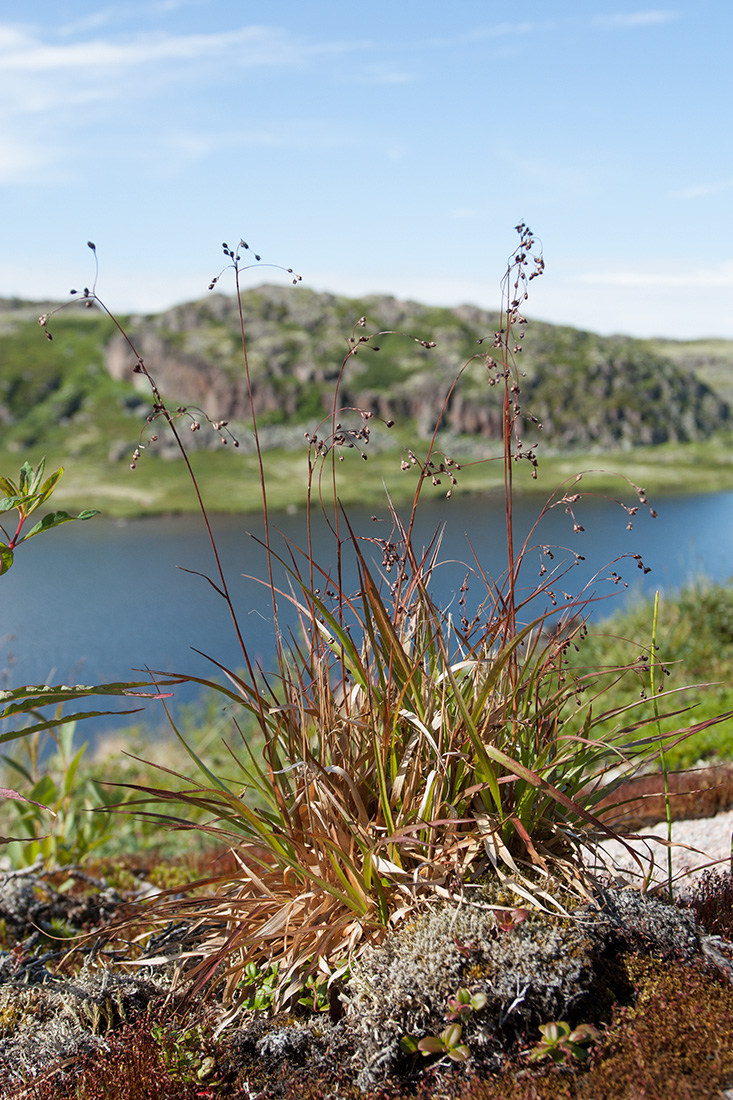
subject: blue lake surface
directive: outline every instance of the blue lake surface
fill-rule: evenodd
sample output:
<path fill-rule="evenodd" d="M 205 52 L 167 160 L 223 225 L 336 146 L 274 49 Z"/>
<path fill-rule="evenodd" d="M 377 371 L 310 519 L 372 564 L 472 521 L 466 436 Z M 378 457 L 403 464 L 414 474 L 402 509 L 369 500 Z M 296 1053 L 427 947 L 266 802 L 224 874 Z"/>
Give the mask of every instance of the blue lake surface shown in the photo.
<path fill-rule="evenodd" d="M 90 683 L 134 678 L 133 669 L 145 668 L 210 676 L 216 671 L 193 647 L 230 667 L 241 667 L 242 661 L 225 603 L 206 581 L 183 570 L 196 570 L 214 577 L 212 554 L 199 516 L 123 521 L 94 520 L 68 525 L 19 548 L 13 569 L 0 580 L 0 660 L 5 687 L 31 683 Z M 656 520 L 642 506 L 627 531 L 628 515 L 616 504 L 592 496 L 575 505 L 577 522 L 585 529 L 574 534 L 573 520 L 561 506 L 550 512 L 530 539 L 530 545 L 563 547 L 548 565 L 574 561 L 573 550 L 586 558 L 555 588 L 561 605 L 564 592 L 576 596 L 586 584 L 598 598 L 592 614 L 608 614 L 638 592 L 671 591 L 699 576 L 726 581 L 733 573 L 733 492 L 706 495 L 665 497 L 655 501 Z M 456 593 L 475 557 L 485 572 L 498 579 L 507 565 L 503 502 L 495 497 L 427 501 L 421 507 L 415 542 L 427 545 L 437 529 L 444 525 L 434 592 L 441 606 L 456 605 Z M 215 517 L 214 527 L 224 568 L 252 661 L 271 666 L 274 638 L 270 592 L 261 584 L 242 575 L 265 578 L 264 552 L 255 540 L 263 534 L 258 517 Z M 389 537 L 391 526 L 386 508 L 377 514 L 353 508 L 348 515 L 355 533 L 372 538 Z M 515 506 L 516 546 L 530 530 L 541 506 L 536 499 L 520 498 Z M 272 525 L 301 547 L 305 542 L 305 517 L 301 514 L 273 516 Z M 333 539 L 323 521 L 314 530 L 315 558 L 326 567 L 334 561 Z M 522 582 L 534 587 L 542 557 L 540 549 L 529 551 Z M 285 598 L 279 600 L 282 627 L 297 624 Z M 629 590 L 605 580 L 613 570 L 623 575 Z M 485 595 L 474 579 L 469 590 L 469 602 Z M 652 572 L 643 574 L 630 554 L 639 554 Z M 179 701 L 192 700 L 191 688 L 177 692 Z M 346 577 L 346 588 L 356 585 L 354 571 Z M 154 724 L 162 720 L 159 709 L 147 719 Z M 276 533 L 272 544 L 279 550 L 283 545 Z M 376 553 L 367 541 L 364 553 Z M 95 735 L 91 723 L 84 736 Z"/>

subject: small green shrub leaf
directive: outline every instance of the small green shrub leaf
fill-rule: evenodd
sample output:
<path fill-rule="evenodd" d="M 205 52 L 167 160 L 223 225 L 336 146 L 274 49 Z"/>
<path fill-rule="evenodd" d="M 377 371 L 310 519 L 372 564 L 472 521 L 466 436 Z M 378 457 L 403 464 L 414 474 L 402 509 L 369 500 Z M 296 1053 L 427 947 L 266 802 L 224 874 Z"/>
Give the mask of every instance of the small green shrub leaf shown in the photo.
<path fill-rule="evenodd" d="M 3 543 L 0 543 L 0 575 L 2 575 L 9 570 L 13 563 L 14 555 L 13 551 L 10 547 Z"/>
<path fill-rule="evenodd" d="M 88 519 L 98 514 L 98 511 L 88 510 L 75 517 L 64 511 L 60 510 L 46 515 L 24 536 L 24 541 L 43 531 L 49 530 L 64 523 L 79 519 L 83 520 Z"/>

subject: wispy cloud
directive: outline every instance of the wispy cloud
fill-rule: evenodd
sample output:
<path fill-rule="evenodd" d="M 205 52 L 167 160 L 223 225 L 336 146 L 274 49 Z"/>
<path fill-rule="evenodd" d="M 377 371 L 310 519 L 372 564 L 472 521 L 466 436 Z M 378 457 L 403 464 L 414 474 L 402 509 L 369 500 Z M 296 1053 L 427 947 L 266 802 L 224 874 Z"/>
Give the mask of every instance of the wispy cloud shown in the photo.
<path fill-rule="evenodd" d="M 696 288 L 733 286 L 733 262 L 712 268 L 703 267 L 677 272 L 646 270 L 607 272 L 589 272 L 578 276 L 574 281 L 597 286 L 641 288 L 663 287 Z"/>
<path fill-rule="evenodd" d="M 19 24 L 0 23 L 0 151 L 8 150 L 0 170 L 0 182 L 25 182 L 40 165 L 48 170 L 78 161 L 78 150 L 93 147 L 90 138 L 81 139 L 104 114 L 103 132 L 109 134 L 115 126 L 133 126 L 143 144 L 147 139 L 147 120 L 154 116 L 150 106 L 174 88 L 183 98 L 197 85 L 203 94 L 218 86 L 221 73 L 263 72 L 298 71 L 363 47 L 363 42 L 320 38 L 307 39 L 282 28 L 256 25 L 203 34 L 140 32 L 127 36 L 101 28 L 113 9 L 101 9 L 89 18 L 89 27 L 67 35 Z M 252 132 L 234 137 L 238 146 L 298 144 L 298 134 L 290 130 L 289 134 Z M 200 159 L 211 146 L 208 134 L 184 134 L 178 150 L 184 160 Z M 402 79 L 398 69 L 374 69 L 366 75 L 373 82 L 394 82 Z M 146 103 L 145 111 L 138 113 L 140 103 Z M 318 143 L 331 140 L 320 135 Z"/>
<path fill-rule="evenodd" d="M 403 69 L 385 64 L 366 65 L 361 74 L 357 73 L 356 78 L 359 82 L 377 85 L 391 85 L 406 84 L 414 82 L 414 76 Z"/>
<path fill-rule="evenodd" d="M 451 49 L 480 42 L 529 35 L 550 29 L 557 24 L 548 21 L 536 22 L 525 21 L 523 22 L 504 22 L 495 24 L 478 26 L 458 35 L 443 36 L 420 40 L 418 44 L 420 48 L 439 49 Z"/>
<path fill-rule="evenodd" d="M 55 160 L 59 153 L 58 148 L 46 148 L 38 146 L 32 146 L 12 135 L 0 135 L 0 184 L 14 183 L 35 178 L 40 170 L 45 168 Z"/>
<path fill-rule="evenodd" d="M 659 9 L 643 11 L 631 13 L 619 13 L 604 15 L 599 15 L 593 18 L 593 25 L 603 28 L 612 29 L 633 29 L 669 23 L 679 18 L 679 13 L 675 11 Z"/>
<path fill-rule="evenodd" d="M 300 56 L 301 48 L 291 37 L 275 28 L 248 26 L 237 30 L 210 34 L 178 35 L 155 34 L 139 35 L 122 42 L 100 38 L 65 44 L 48 45 L 21 35 L 12 28 L 0 28 L 0 63 L 5 72 L 25 72 L 40 73 L 72 69 L 76 74 L 86 71 L 124 70 L 160 62 L 183 62 L 223 57 L 235 53 L 239 66 L 290 65 Z"/>
<path fill-rule="evenodd" d="M 671 192 L 672 198 L 689 199 L 697 199 L 711 197 L 728 191 L 733 189 L 733 178 L 729 178 L 724 180 L 692 186 Z"/>
<path fill-rule="evenodd" d="M 172 15 L 183 8 L 201 6 L 209 0 L 145 0 L 144 4 L 136 3 L 118 3 L 87 13 L 59 26 L 58 30 L 59 36 L 66 37 L 112 24 L 121 25 L 131 20 L 139 20 L 143 12 L 147 17 L 159 15 L 165 16 Z"/>
<path fill-rule="evenodd" d="M 92 30 L 96 30 L 119 20 L 121 13 L 119 7 L 109 7 L 82 15 L 76 19 L 59 27 L 58 32 L 60 37 L 68 37 Z"/>
<path fill-rule="evenodd" d="M 192 162 L 202 160 L 216 153 L 253 149 L 306 150 L 310 151 L 341 148 L 350 140 L 350 134 L 337 125 L 329 125 L 318 121 L 300 118 L 296 121 L 267 126 L 220 130 L 209 128 L 205 130 L 181 129 L 161 137 L 156 135 L 155 140 L 157 145 L 171 153 L 171 159 L 164 158 L 169 170 L 177 172 L 181 161 Z"/>
<path fill-rule="evenodd" d="M 15 50 L 25 48 L 32 40 L 22 28 L 12 25 L 6 25 L 0 24 L 0 52 L 5 53 Z"/>
<path fill-rule="evenodd" d="M 559 19 L 514 22 L 510 21 L 473 27 L 459 35 L 421 40 L 419 44 L 422 48 L 443 49 L 452 49 L 477 43 L 494 41 L 498 43 L 520 37 L 560 32 L 569 28 L 585 28 L 589 26 L 607 29 L 634 29 L 669 23 L 679 18 L 679 12 L 667 9 L 656 9 L 627 13 L 614 13 L 583 18 L 566 17 Z"/>

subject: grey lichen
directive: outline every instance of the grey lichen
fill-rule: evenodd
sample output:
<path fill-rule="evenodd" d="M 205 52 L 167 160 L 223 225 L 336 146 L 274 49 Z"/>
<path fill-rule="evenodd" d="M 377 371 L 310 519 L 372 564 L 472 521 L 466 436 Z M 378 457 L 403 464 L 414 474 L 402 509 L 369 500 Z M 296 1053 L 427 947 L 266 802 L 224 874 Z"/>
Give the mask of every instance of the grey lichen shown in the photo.
<path fill-rule="evenodd" d="M 152 1000 L 161 1000 L 169 990 L 169 984 L 153 978 L 129 975 L 103 970 L 84 970 L 72 981 L 56 980 L 37 985 L 20 986 L 13 984 L 0 984 L 0 1070 L 11 1079 L 26 1081 L 51 1068 L 61 1060 L 86 1054 L 106 1047 L 104 1035 L 120 1023 L 141 1013 Z"/>
<path fill-rule="evenodd" d="M 368 950 L 353 967 L 346 995 L 348 1025 L 356 1039 L 355 1063 L 360 1086 L 368 1089 L 393 1070 L 402 1056 L 400 1041 L 407 1034 L 417 1037 L 439 1033 L 445 1026 L 446 999 L 460 987 L 486 995 L 486 1007 L 467 1020 L 462 1033 L 474 1059 L 489 1068 L 498 1066 L 502 1053 L 544 1021 L 556 1019 L 592 1020 L 598 1012 L 598 989 L 603 987 L 609 962 L 620 949 L 648 950 L 662 956 L 674 954 L 687 958 L 701 949 L 691 916 L 650 897 L 628 890 L 602 890 L 593 904 L 578 909 L 570 919 L 534 911 L 509 931 L 502 931 L 487 904 L 493 900 L 490 891 L 460 905 L 446 904 L 413 920 L 379 947 Z"/>

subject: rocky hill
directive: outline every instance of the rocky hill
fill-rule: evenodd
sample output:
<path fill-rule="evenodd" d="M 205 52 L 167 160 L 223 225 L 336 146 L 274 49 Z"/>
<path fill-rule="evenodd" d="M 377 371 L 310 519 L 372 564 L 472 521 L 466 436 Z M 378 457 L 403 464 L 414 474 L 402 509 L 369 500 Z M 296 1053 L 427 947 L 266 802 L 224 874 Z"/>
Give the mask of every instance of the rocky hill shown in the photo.
<path fill-rule="evenodd" d="M 341 405 L 369 409 L 386 419 L 413 421 L 421 437 L 432 431 L 439 410 L 461 365 L 471 360 L 448 403 L 444 425 L 456 433 L 497 439 L 501 429 L 501 405 L 488 390 L 483 338 L 493 336 L 499 317 L 471 306 L 440 309 L 382 296 L 353 300 L 300 288 L 262 286 L 243 295 L 250 365 L 258 408 L 265 423 L 316 422 L 330 410 L 334 386 L 356 322 L 366 315 L 366 328 L 357 328 L 356 335 L 389 331 L 371 341 L 379 351 L 364 347 L 348 363 L 341 385 Z M 522 354 L 522 408 L 542 422 L 546 443 L 554 447 L 618 447 L 700 439 L 726 424 L 732 415 L 727 402 L 682 363 L 645 342 L 619 337 L 604 338 L 575 329 L 534 322 L 528 326 Z M 130 319 L 130 334 L 163 393 L 180 402 L 197 404 L 229 420 L 246 419 L 249 405 L 241 357 L 236 299 L 213 293 L 206 298 L 151 317 Z M 113 379 L 129 378 L 133 360 L 123 338 L 115 335 L 107 348 L 107 367 Z M 436 342 L 427 350 L 416 341 Z"/>
<path fill-rule="evenodd" d="M 371 341 L 379 350 L 364 347 L 348 362 L 341 385 L 341 405 L 368 409 L 387 419 L 414 424 L 416 435 L 428 435 L 461 365 L 468 364 L 447 405 L 444 423 L 452 432 L 492 440 L 500 433 L 500 400 L 488 386 L 485 355 L 498 324 L 498 316 L 474 307 L 436 308 L 383 296 L 354 300 L 297 287 L 261 286 L 243 294 L 250 366 L 258 409 L 268 439 L 281 443 L 297 436 L 301 447 L 304 427 L 312 431 L 330 410 L 334 387 L 352 334 L 381 333 Z M 571 328 L 530 322 L 522 350 L 522 409 L 542 422 L 544 447 L 599 449 L 702 439 L 731 423 L 731 409 L 716 383 L 724 378 L 733 343 L 717 341 L 712 362 L 707 344 L 640 341 L 622 337 L 605 338 Z M 4 299 L 0 304 L 0 419 L 6 448 L 53 444 L 77 454 L 95 446 L 100 454 L 127 455 L 149 408 L 149 394 L 136 393 L 133 354 L 108 320 L 95 310 L 71 309 L 52 318 L 53 342 L 47 342 L 34 320 L 46 305 Z M 198 405 L 216 419 L 247 420 L 249 404 L 239 341 L 239 322 L 235 298 L 216 293 L 157 315 L 121 319 L 163 393 L 175 404 Z M 711 387 L 696 371 L 703 364 Z M 530 422 L 524 437 L 527 443 L 535 430 Z M 366 328 L 354 327 L 366 315 Z"/>

